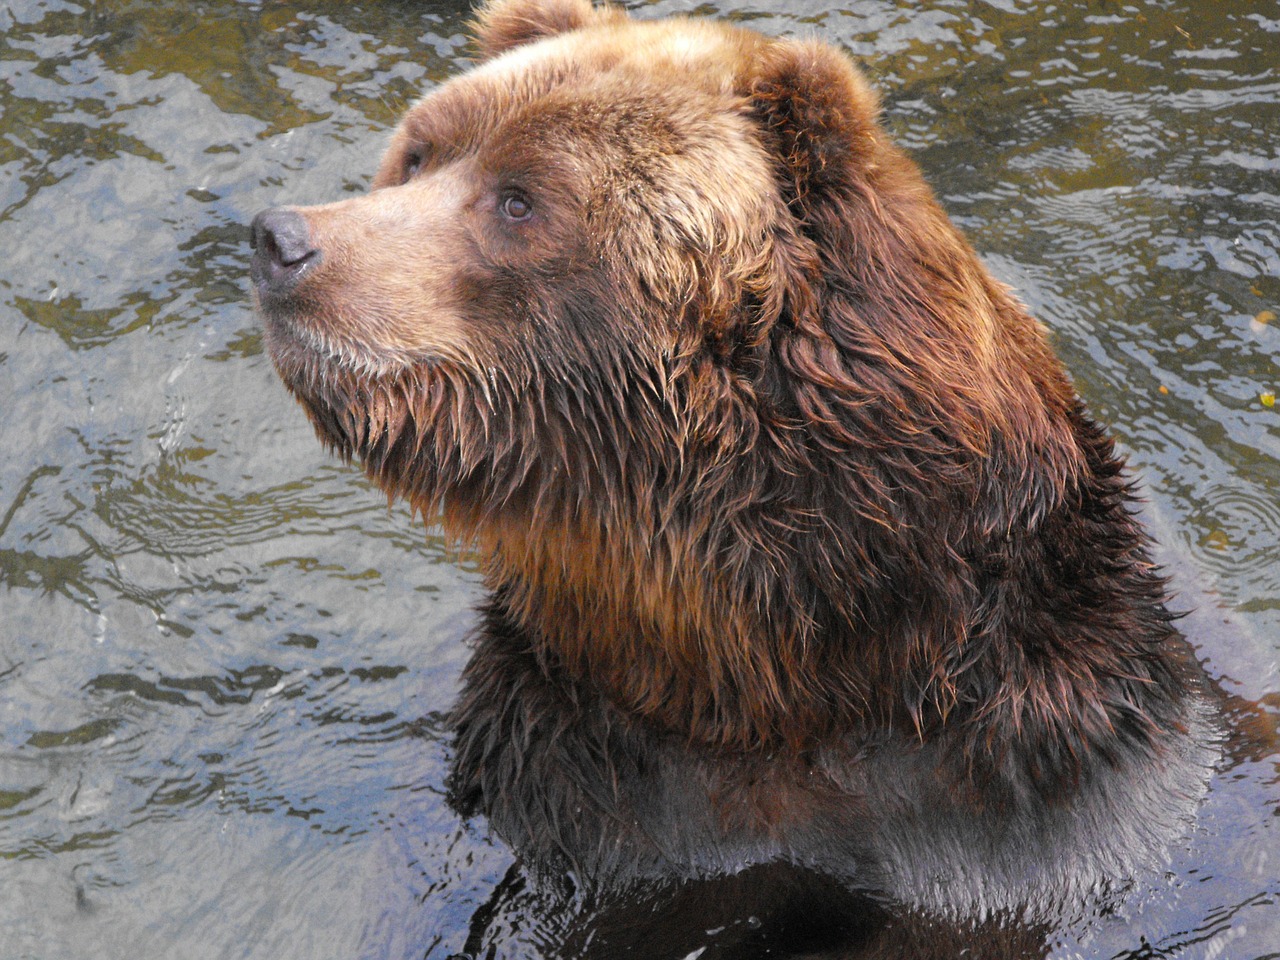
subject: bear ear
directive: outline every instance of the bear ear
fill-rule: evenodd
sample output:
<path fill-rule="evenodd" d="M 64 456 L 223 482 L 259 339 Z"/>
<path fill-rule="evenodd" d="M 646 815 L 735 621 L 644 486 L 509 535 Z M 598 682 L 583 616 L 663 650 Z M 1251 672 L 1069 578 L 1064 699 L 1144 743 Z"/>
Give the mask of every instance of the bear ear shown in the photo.
<path fill-rule="evenodd" d="M 473 33 L 482 60 L 487 60 L 515 47 L 582 27 L 591 22 L 595 15 L 590 0 L 485 0 L 478 9 L 473 26 Z"/>
<path fill-rule="evenodd" d="M 827 196 L 842 189 L 858 189 L 874 172 L 882 135 L 878 122 L 879 98 L 845 54 L 823 42 L 782 40 L 768 43 L 743 78 L 752 107 L 763 127 L 765 142 L 774 156 L 788 201 L 805 213 Z"/>

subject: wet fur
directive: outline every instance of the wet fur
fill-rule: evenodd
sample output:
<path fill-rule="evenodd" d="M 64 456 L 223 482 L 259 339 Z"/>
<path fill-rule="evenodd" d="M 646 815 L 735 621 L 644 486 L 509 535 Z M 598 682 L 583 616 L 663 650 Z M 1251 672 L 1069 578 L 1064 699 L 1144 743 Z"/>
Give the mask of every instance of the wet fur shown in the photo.
<path fill-rule="evenodd" d="M 819 42 L 780 41 L 706 22 L 642 24 L 568 0 L 496 0 L 478 12 L 480 66 L 414 106 L 397 132 L 369 197 L 305 211 L 324 262 L 294 294 L 261 298 L 273 360 L 328 445 L 486 557 L 487 601 L 456 714 L 455 797 L 463 810 L 480 811 L 538 869 L 576 868 L 586 881 L 723 872 L 775 858 L 807 864 L 932 909 L 961 913 L 1069 898 L 1124 879 L 1182 829 L 1202 788 L 1211 734 L 1193 674 L 1183 663 L 1120 457 L 1083 409 L 1037 322 L 989 275 L 877 121 L 878 102 L 844 55 Z M 492 177 L 535 184 L 537 229 L 514 228 L 490 217 Z M 477 203 L 449 208 L 461 182 Z"/>

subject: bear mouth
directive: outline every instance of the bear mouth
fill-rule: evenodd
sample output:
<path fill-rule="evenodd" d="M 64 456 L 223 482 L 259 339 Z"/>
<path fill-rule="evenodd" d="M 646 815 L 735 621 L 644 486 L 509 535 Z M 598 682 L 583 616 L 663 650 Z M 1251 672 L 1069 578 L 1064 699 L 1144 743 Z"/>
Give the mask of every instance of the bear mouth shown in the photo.
<path fill-rule="evenodd" d="M 435 405 L 428 401 L 437 360 L 430 357 L 409 359 L 379 355 L 361 345 L 336 342 L 288 316 L 280 316 L 277 310 L 264 310 L 267 351 L 277 372 L 287 389 L 303 407 L 323 443 L 345 459 L 376 460 L 385 457 L 387 450 L 418 432 Z"/>
<path fill-rule="evenodd" d="M 282 303 L 275 298 L 265 299 L 259 297 L 257 304 L 258 313 L 263 318 L 268 352 L 283 377 L 287 371 L 331 368 L 345 370 L 357 375 L 374 379 L 397 376 L 410 367 L 431 366 L 431 357 L 412 357 L 393 352 L 378 350 L 360 341 L 323 332 L 324 321 L 302 305 L 290 301 Z"/>

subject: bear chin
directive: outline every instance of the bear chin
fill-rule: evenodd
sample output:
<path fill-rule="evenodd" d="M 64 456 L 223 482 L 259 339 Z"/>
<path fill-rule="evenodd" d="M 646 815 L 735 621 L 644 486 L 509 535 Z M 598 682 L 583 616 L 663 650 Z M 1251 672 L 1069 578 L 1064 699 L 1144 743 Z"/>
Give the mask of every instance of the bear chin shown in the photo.
<path fill-rule="evenodd" d="M 878 100 L 846 55 L 819 41 L 773 40 L 737 27 L 688 18 L 645 22 L 577 0 L 490 0 L 476 15 L 477 66 L 415 103 L 397 129 L 369 194 L 322 206 L 268 211 L 254 220 L 254 288 L 274 363 L 328 446 L 359 463 L 378 485 L 480 550 L 488 589 L 455 713 L 454 803 L 465 813 L 481 813 L 536 874 L 570 871 L 589 886 L 735 873 L 751 865 L 784 860 L 931 913 L 1046 917 L 1126 885 L 1188 827 L 1216 756 L 1215 710 L 1172 619 L 1121 457 L 1083 407 L 1037 321 L 987 271 L 878 121 Z"/>

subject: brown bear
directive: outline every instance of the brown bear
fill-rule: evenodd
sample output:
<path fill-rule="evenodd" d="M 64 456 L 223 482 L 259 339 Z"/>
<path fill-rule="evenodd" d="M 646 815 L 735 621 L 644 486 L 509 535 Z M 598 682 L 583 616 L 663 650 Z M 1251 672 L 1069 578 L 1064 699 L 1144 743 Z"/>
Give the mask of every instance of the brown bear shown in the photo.
<path fill-rule="evenodd" d="M 483 555 L 489 591 L 455 713 L 453 792 L 460 809 L 481 812 L 535 871 L 573 870 L 587 884 L 736 873 L 753 864 L 789 862 L 928 912 L 963 917 L 1002 911 L 1040 917 L 1127 880 L 1186 828 L 1213 762 L 1211 710 L 1174 631 L 1120 457 L 1081 404 L 1038 323 L 987 271 L 878 121 L 878 100 L 846 56 L 822 42 L 771 39 L 741 28 L 688 18 L 645 23 L 580 0 L 491 0 L 477 15 L 479 65 L 418 101 L 399 124 L 369 194 L 325 206 L 268 210 L 253 221 L 253 281 L 272 360 L 325 443 Z"/>

